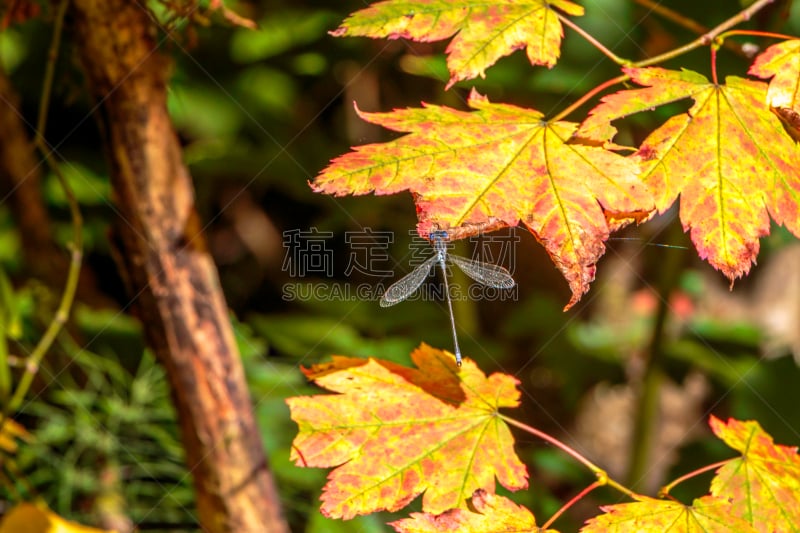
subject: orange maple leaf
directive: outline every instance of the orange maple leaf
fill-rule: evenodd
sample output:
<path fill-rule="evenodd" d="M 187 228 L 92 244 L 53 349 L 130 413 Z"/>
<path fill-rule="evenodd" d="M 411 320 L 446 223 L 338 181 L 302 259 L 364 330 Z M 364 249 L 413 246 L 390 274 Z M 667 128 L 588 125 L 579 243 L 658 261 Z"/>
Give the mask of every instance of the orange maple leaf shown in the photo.
<path fill-rule="evenodd" d="M 729 419 L 727 424 L 712 416 L 709 422 L 714 433 L 728 445 L 743 454 L 741 458 L 734 459 L 719 469 L 711 484 L 711 493 L 715 496 L 732 502 L 732 514 L 745 520 L 760 532 L 800 532 L 800 458 L 795 447 L 775 445 L 772 438 L 754 421 L 740 421 Z"/>
<path fill-rule="evenodd" d="M 397 511 L 423 492 L 423 511 L 435 513 L 463 506 L 477 488 L 494 493 L 495 476 L 505 488 L 516 490 L 527 487 L 527 471 L 514 452 L 512 436 L 508 427 L 498 416 L 499 407 L 517 407 L 519 396 L 516 378 L 495 373 L 487 378 L 472 361 L 465 359 L 460 370 L 456 367 L 452 355 L 423 344 L 411 354 L 416 370 L 385 361 L 359 359 L 335 356 L 332 363 L 313 366 L 304 373 L 319 386 L 341 394 L 288 398 L 292 419 L 299 424 L 299 432 L 293 443 L 292 458 L 299 465 L 321 467 L 339 466 L 330 473 L 323 491 L 321 511 L 325 516 L 345 519 L 381 510 Z"/>
<path fill-rule="evenodd" d="M 680 194 L 680 216 L 685 231 L 690 231 L 692 240 L 701 258 L 706 259 L 732 281 L 748 272 L 759 251 L 759 238 L 769 233 L 769 216 L 800 237 L 800 173 L 798 169 L 798 148 L 766 105 L 766 84 L 728 76 L 725 85 L 715 85 L 698 73 L 684 70 L 680 72 L 657 68 L 631 69 L 624 70 L 633 80 L 647 88 L 622 91 L 605 97 L 581 126 L 578 136 L 601 141 L 610 139 L 616 130 L 610 125 L 611 121 L 667 103 L 690 97 L 695 102 L 688 112 L 674 116 L 648 136 L 636 154 L 643 167 L 641 176 L 654 193 L 658 211 L 664 213 Z"/>
<path fill-rule="evenodd" d="M 470 509 L 452 509 L 437 515 L 429 513 L 412 513 L 410 518 L 400 520 L 389 524 L 401 533 L 425 533 L 448 532 L 481 533 L 536 532 L 547 533 L 538 528 L 533 514 L 527 509 L 502 496 L 494 495 L 482 490 L 478 490 L 473 494 Z M 546 531 L 556 533 L 553 529 Z"/>
<path fill-rule="evenodd" d="M 773 78 L 769 84 L 766 97 L 766 102 L 770 107 L 779 108 L 789 108 L 800 114 L 800 40 L 789 40 L 769 47 L 755 59 L 748 72 L 749 74 L 763 78 Z"/>
<path fill-rule="evenodd" d="M 446 229 L 498 220 L 509 226 L 515 226 L 521 220 L 543 245 L 568 282 L 573 294 L 567 308 L 579 300 L 594 278 L 596 262 L 605 250 L 604 243 L 611 229 L 648 216 L 653 207 L 651 196 L 638 178 L 638 166 L 634 161 L 596 146 L 567 143 L 578 125 L 570 122 L 546 122 L 538 111 L 504 104 L 493 104 L 473 90 L 468 103 L 475 112 L 465 112 L 433 105 L 415 109 L 400 109 L 387 113 L 358 113 L 366 120 L 393 130 L 412 133 L 389 143 L 364 145 L 334 160 L 316 179 L 312 186 L 316 191 L 339 195 L 368 193 L 389 194 L 409 190 L 415 195 L 419 217 L 418 232 L 425 237 L 434 229 Z"/>
<path fill-rule="evenodd" d="M 732 505 L 723 499 L 706 496 L 694 501 L 692 506 L 688 506 L 676 501 L 651 499 L 635 502 L 601 507 L 607 513 L 588 520 L 580 533 L 618 533 L 641 532 L 668 533 L 755 533 L 754 529 L 745 521 L 730 514 Z"/>
<path fill-rule="evenodd" d="M 331 34 L 335 36 L 362 36 L 393 39 L 402 38 L 425 42 L 443 40 L 457 33 L 447 49 L 447 62 L 451 77 L 448 88 L 458 81 L 484 75 L 484 71 L 502 57 L 525 46 L 530 63 L 552 67 L 558 59 L 563 30 L 554 7 L 570 15 L 581 16 L 584 8 L 567 0 L 501 0 L 479 4 L 463 0 L 387 0 L 372 5 L 351 15 Z"/>

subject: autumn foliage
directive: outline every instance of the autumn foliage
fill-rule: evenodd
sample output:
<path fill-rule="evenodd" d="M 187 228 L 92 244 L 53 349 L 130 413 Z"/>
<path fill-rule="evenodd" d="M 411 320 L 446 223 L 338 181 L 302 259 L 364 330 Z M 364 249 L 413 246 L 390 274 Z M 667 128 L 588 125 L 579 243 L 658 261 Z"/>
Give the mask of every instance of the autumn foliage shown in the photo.
<path fill-rule="evenodd" d="M 790 40 L 770 48 L 756 58 L 749 73 L 772 80 L 770 84 L 730 76 L 723 85 L 696 72 L 625 66 L 619 81 L 628 79 L 647 88 L 624 90 L 604 97 L 581 125 L 546 117 L 536 110 L 489 102 L 474 91 L 468 102 L 471 112 L 429 105 L 419 109 L 400 109 L 385 113 L 358 113 L 367 121 L 410 134 L 392 142 L 361 146 L 333 161 L 313 182 L 316 191 L 339 195 L 412 191 L 419 211 L 418 233 L 425 238 L 432 230 L 476 226 L 499 220 L 506 226 L 524 225 L 537 237 L 566 278 L 573 293 L 569 308 L 587 291 L 610 233 L 631 222 L 638 222 L 666 210 L 681 196 L 681 219 L 700 255 L 732 281 L 748 272 L 758 255 L 758 239 L 768 233 L 770 218 L 800 236 L 800 186 L 796 164 L 799 149 L 779 117 L 799 117 L 800 40 Z M 409 2 L 390 0 L 376 4 L 351 16 L 333 34 L 339 36 L 362 35 L 425 41 L 445 39 L 463 27 L 447 49 L 452 82 L 479 76 L 501 56 L 525 45 L 532 64 L 552 65 L 557 60 L 565 15 L 581 15 L 582 9 L 570 2 L 507 2 L 476 10 L 457 2 Z M 621 147 L 610 144 L 616 132 L 613 121 L 683 99 L 693 99 L 694 105 L 653 131 L 632 155 L 619 155 Z"/>
<path fill-rule="evenodd" d="M 518 380 L 505 374 L 484 375 L 470 359 L 458 370 L 451 354 L 422 345 L 411 355 L 417 368 L 409 368 L 385 361 L 334 356 L 332 363 L 318 364 L 304 371 L 310 380 L 333 393 L 287 400 L 299 431 L 293 445 L 292 458 L 299 466 L 334 467 L 323 490 L 321 511 L 328 517 L 347 519 L 382 510 L 399 511 L 422 493 L 422 512 L 392 524 L 399 532 L 452 531 L 538 531 L 533 513 L 494 493 L 496 481 L 512 491 L 528 488 L 528 471 L 516 454 L 509 425 L 526 428 L 498 411 L 519 404 Z M 722 421 L 712 416 L 710 422 L 714 434 L 740 455 L 721 464 L 711 484 L 710 493 L 687 506 L 676 501 L 631 494 L 636 502 L 603 507 L 604 513 L 586 523 L 585 532 L 628 531 L 792 531 L 800 521 L 800 459 L 795 448 L 776 445 L 756 422 Z M 595 469 L 601 484 L 609 482 L 600 469 Z"/>
<path fill-rule="evenodd" d="M 311 184 L 316 191 L 336 195 L 412 193 L 416 203 L 421 237 L 441 228 L 463 236 L 502 226 L 525 226 L 541 243 L 573 291 L 567 309 L 587 292 L 609 235 L 627 224 L 645 222 L 679 202 L 680 220 L 700 256 L 732 282 L 747 273 L 758 258 L 759 239 L 769 233 L 771 220 L 800 237 L 800 156 L 796 141 L 800 118 L 800 41 L 786 36 L 754 58 L 749 74 L 758 79 L 733 76 L 717 80 L 715 55 L 736 26 L 770 2 L 761 0 L 682 49 L 638 63 L 621 60 L 593 40 L 598 49 L 620 65 L 620 75 L 551 118 L 536 110 L 491 101 L 472 89 L 465 110 L 436 105 L 382 112 L 357 111 L 361 119 L 405 135 L 387 143 L 359 146 L 332 161 Z M 484 375 L 471 360 L 458 370 L 451 355 L 423 345 L 413 353 L 414 370 L 381 360 L 339 357 L 305 371 L 310 380 L 334 393 L 288 400 L 299 429 L 292 455 L 297 465 L 334 468 L 324 489 L 321 510 L 326 516 L 345 519 L 381 510 L 397 511 L 422 494 L 422 512 L 392 524 L 397 531 L 539 531 L 551 524 L 494 492 L 496 481 L 511 491 L 527 487 L 528 472 L 514 451 L 510 425 L 549 439 L 498 411 L 518 406 L 518 381 L 504 374 Z M 776 445 L 757 423 L 710 417 L 711 430 L 739 456 L 715 466 L 708 494 L 687 505 L 668 497 L 652 498 L 626 489 L 565 445 L 549 440 L 589 467 L 598 479 L 587 491 L 610 484 L 633 502 L 606 506 L 584 525 L 583 531 L 796 531 L 800 522 L 800 462 L 795 448 Z M 446 51 L 450 78 L 448 85 L 480 76 L 500 58 L 522 48 L 533 66 L 556 64 L 565 26 L 579 30 L 572 19 L 584 13 L 579 5 L 563 0 L 506 1 L 477 6 L 457 0 L 388 0 L 374 4 L 348 17 L 332 35 L 434 41 L 453 37 Z M 617 126 L 630 116 L 684 100 L 688 106 L 651 131 L 638 146 L 619 146 Z M 710 75 L 651 66 L 703 45 L 710 48 Z M 588 115 L 576 121 L 565 120 L 575 109 L 617 82 L 629 87 L 601 97 Z"/>
<path fill-rule="evenodd" d="M 519 401 L 518 380 L 498 373 L 487 378 L 470 360 L 458 370 L 452 355 L 424 346 L 411 355 L 418 368 L 410 369 L 384 361 L 336 357 L 331 364 L 317 365 L 304 373 L 319 386 L 340 394 L 288 400 L 293 418 L 301 428 L 294 443 L 293 460 L 305 466 L 325 467 L 343 465 L 332 473 L 323 495 L 322 512 L 330 516 L 347 518 L 384 509 L 399 510 L 423 492 L 423 506 L 435 514 L 463 506 L 477 489 L 493 490 L 495 478 L 506 488 L 517 490 L 527 487 L 527 470 L 514 453 L 513 440 L 509 428 L 498 416 L 498 408 L 518 406 Z M 378 455 L 385 458 L 380 463 L 374 460 Z"/>

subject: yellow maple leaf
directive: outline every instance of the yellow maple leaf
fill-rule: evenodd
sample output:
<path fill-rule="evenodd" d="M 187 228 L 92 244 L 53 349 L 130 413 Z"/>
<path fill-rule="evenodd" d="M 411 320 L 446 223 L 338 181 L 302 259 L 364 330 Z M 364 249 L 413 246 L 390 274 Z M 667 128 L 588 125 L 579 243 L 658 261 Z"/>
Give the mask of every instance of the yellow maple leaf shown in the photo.
<path fill-rule="evenodd" d="M 456 34 L 447 49 L 447 62 L 451 77 L 448 87 L 458 81 L 484 75 L 484 71 L 502 57 L 524 47 L 532 64 L 554 66 L 559 56 L 563 31 L 556 8 L 570 15 L 582 15 L 584 11 L 582 7 L 567 0 L 501 0 L 476 4 L 467 0 L 385 0 L 350 15 L 332 35 L 338 36 L 365 36 L 377 38 L 402 38 L 426 42 L 442 40 Z"/>
<path fill-rule="evenodd" d="M 494 493 L 495 476 L 503 486 L 515 490 L 527 487 L 527 471 L 515 453 L 509 427 L 498 417 L 498 408 L 518 406 L 517 379 L 498 373 L 487 377 L 467 358 L 460 369 L 454 365 L 453 355 L 422 344 L 411 356 L 418 368 L 409 368 L 384 361 L 334 357 L 332 363 L 315 366 L 304 372 L 318 385 L 339 394 L 289 398 L 287 402 L 299 430 L 292 447 L 292 459 L 301 466 L 334 467 L 323 490 L 321 512 L 329 517 L 346 519 L 380 510 L 397 511 L 423 492 L 422 504 L 424 512 L 435 513 L 464 506 L 476 489 Z"/>
<path fill-rule="evenodd" d="M 621 91 L 605 97 L 581 126 L 578 135 L 594 140 L 608 140 L 616 132 L 611 121 L 664 104 L 687 98 L 694 99 L 694 105 L 685 113 L 673 116 L 645 139 L 636 155 L 643 167 L 641 177 L 653 191 L 658 212 L 665 212 L 680 194 L 680 217 L 685 231 L 689 231 L 698 254 L 733 281 L 748 272 L 759 252 L 759 238 L 769 233 L 770 217 L 800 237 L 800 173 L 798 169 L 798 147 L 766 105 L 766 84 L 729 76 L 724 85 L 714 84 L 698 73 L 654 68 L 634 69 L 624 69 L 632 79 L 647 88 Z"/>
<path fill-rule="evenodd" d="M 390 194 L 408 190 L 414 194 L 419 216 L 418 232 L 425 237 L 435 229 L 448 229 L 499 221 L 508 226 L 515 226 L 521 221 L 543 245 L 570 285 L 572 296 L 567 308 L 578 301 L 594 278 L 596 261 L 603 254 L 610 231 L 632 221 L 645 219 L 653 209 L 652 197 L 638 177 L 639 168 L 635 161 L 599 147 L 569 142 L 578 124 L 564 121 L 547 122 L 539 111 L 505 104 L 494 104 L 473 90 L 468 103 L 474 112 L 465 112 L 441 106 L 395 110 L 387 113 L 359 113 L 367 121 L 410 134 L 388 143 L 364 145 L 336 159 L 317 177 L 312 186 L 316 191 L 338 195 L 375 193 Z"/>

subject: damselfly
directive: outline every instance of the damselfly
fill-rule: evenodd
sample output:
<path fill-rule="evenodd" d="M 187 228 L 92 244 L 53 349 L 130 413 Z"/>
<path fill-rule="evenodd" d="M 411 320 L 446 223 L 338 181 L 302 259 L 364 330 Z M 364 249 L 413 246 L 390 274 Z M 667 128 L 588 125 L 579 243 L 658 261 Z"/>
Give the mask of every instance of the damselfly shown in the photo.
<path fill-rule="evenodd" d="M 462 358 L 457 338 L 456 329 L 448 281 L 446 273 L 446 261 L 448 260 L 459 267 L 467 276 L 484 285 L 495 288 L 508 289 L 514 287 L 515 283 L 511 275 L 505 268 L 492 264 L 473 260 L 456 255 L 448 254 L 446 245 L 449 234 L 445 231 L 437 231 L 430 234 L 430 239 L 433 245 L 435 254 L 413 270 L 413 271 L 390 286 L 383 295 L 380 301 L 381 307 L 387 307 L 403 301 L 413 294 L 425 280 L 438 263 L 442 270 L 454 344 L 455 355 L 457 364 L 461 366 Z"/>

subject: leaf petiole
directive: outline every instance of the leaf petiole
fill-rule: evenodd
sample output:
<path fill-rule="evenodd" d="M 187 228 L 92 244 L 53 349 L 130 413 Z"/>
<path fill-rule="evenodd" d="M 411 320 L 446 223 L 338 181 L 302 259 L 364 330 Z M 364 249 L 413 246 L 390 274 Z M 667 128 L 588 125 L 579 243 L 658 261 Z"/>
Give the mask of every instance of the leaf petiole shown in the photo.
<path fill-rule="evenodd" d="M 731 30 L 720 34 L 717 38 L 720 42 L 722 42 L 729 37 L 738 35 L 757 36 L 757 37 L 772 38 L 784 40 L 794 40 L 798 37 L 785 34 L 771 32 L 767 32 L 755 30 Z"/>
<path fill-rule="evenodd" d="M 604 485 L 601 481 L 596 481 L 585 488 L 561 507 L 558 511 L 549 518 L 540 528 L 541 531 L 547 531 L 554 522 L 568 509 L 592 491 Z"/>
<path fill-rule="evenodd" d="M 580 34 L 614 62 L 622 66 L 628 66 L 640 68 L 664 62 L 684 54 L 701 46 L 712 45 L 719 38 L 722 42 L 728 35 L 757 35 L 766 37 L 785 38 L 793 38 L 780 34 L 774 34 L 767 32 L 759 32 L 744 30 L 738 30 L 726 31 L 730 28 L 751 18 L 760 10 L 776 0 L 758 0 L 747 8 L 685 45 L 659 55 L 637 62 L 633 62 L 620 58 L 566 17 L 559 16 L 560 21 Z M 555 121 L 563 119 L 601 91 L 612 85 L 626 81 L 629 77 L 622 75 L 609 80 L 594 88 L 550 120 Z"/>
<path fill-rule="evenodd" d="M 720 468 L 730 462 L 730 459 L 728 459 L 699 468 L 676 479 L 664 486 L 659 490 L 658 495 L 661 498 L 666 498 L 670 496 L 669 492 L 676 486 L 682 482 L 707 472 L 713 470 Z"/>
<path fill-rule="evenodd" d="M 630 79 L 630 77 L 626 75 L 622 75 L 606 81 L 585 94 L 569 106 L 550 119 L 549 122 L 556 122 L 565 118 L 581 106 L 600 92 L 613 85 L 624 82 Z"/>
<path fill-rule="evenodd" d="M 571 447 L 557 439 L 533 427 L 501 414 L 497 415 L 507 423 L 525 431 L 539 438 L 560 449 L 588 468 L 597 478 L 596 483 L 600 486 L 606 485 L 615 489 L 636 501 L 642 501 L 652 499 L 648 497 L 637 493 L 609 477 L 607 472 L 595 464 Z"/>

